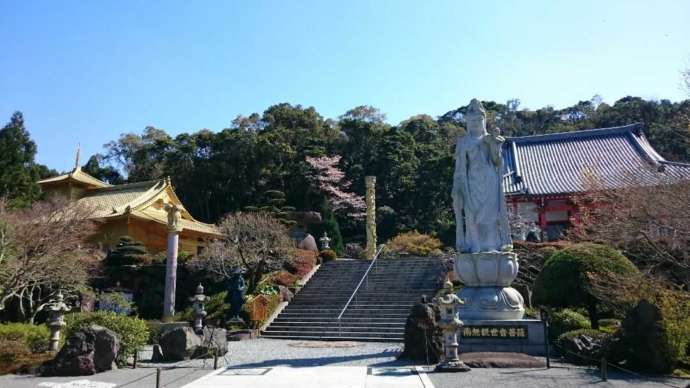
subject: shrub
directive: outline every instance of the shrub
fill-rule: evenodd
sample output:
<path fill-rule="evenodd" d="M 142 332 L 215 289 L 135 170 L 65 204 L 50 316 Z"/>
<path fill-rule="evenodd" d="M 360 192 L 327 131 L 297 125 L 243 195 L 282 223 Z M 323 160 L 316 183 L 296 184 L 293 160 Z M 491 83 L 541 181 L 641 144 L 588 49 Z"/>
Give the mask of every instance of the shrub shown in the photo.
<path fill-rule="evenodd" d="M 637 268 L 624 256 L 618 251 L 607 246 L 589 243 L 582 243 L 572 245 L 556 252 L 547 260 L 542 270 L 537 277 L 534 287 L 534 300 L 536 304 L 554 307 L 585 307 L 588 312 L 592 328 L 598 328 L 598 305 L 605 302 L 594 296 L 590 281 L 591 277 L 600 274 L 612 273 L 624 275 L 638 273 Z"/>
<path fill-rule="evenodd" d="M 317 263 L 317 259 L 318 253 L 313 251 L 299 249 L 295 249 L 295 258 L 285 263 L 284 267 L 291 273 L 296 275 L 300 277 L 304 276 L 312 270 Z"/>
<path fill-rule="evenodd" d="M 619 319 L 607 318 L 605 319 L 600 319 L 599 322 L 599 330 L 600 330 L 606 333 L 612 334 L 616 332 L 620 329 L 621 325 L 621 321 Z"/>
<path fill-rule="evenodd" d="M 269 279 L 269 283 L 277 285 L 281 285 L 287 287 L 293 287 L 300 279 L 300 277 L 292 274 L 286 271 L 279 271 L 270 275 Z"/>
<path fill-rule="evenodd" d="M 422 234 L 416 231 L 412 231 L 399 234 L 386 243 L 386 250 L 391 253 L 396 254 L 407 254 L 417 256 L 425 256 L 440 255 L 443 253 L 440 249 L 442 245 L 441 241 L 438 239 L 429 235 Z"/>
<path fill-rule="evenodd" d="M 128 236 L 122 236 L 119 240 L 116 246 L 108 255 L 105 260 L 106 266 L 114 266 L 147 264 L 151 263 L 152 259 L 148 254 L 147 250 L 143 243 L 135 240 Z"/>
<path fill-rule="evenodd" d="M 149 335 L 147 343 L 150 344 L 159 344 L 160 338 L 162 333 L 161 332 L 161 322 L 159 321 L 147 321 L 148 331 L 149 329 Z"/>
<path fill-rule="evenodd" d="M 337 257 L 337 255 L 335 251 L 328 249 L 327 249 L 320 252 L 320 255 L 324 263 L 326 262 L 335 260 Z"/>
<path fill-rule="evenodd" d="M 98 310 L 115 312 L 117 314 L 128 315 L 135 310 L 135 306 L 132 300 L 134 295 L 128 293 L 128 296 L 121 292 L 102 292 L 98 298 Z"/>
<path fill-rule="evenodd" d="M 9 323 L 0 325 L 0 341 L 13 341 L 24 344 L 30 351 L 35 353 L 40 352 L 44 352 L 48 350 L 48 346 L 50 330 L 46 325 L 38 325 L 19 323 Z"/>
<path fill-rule="evenodd" d="M 230 305 L 224 302 L 227 295 L 227 291 L 223 291 L 212 295 L 206 299 L 204 308 L 207 314 L 203 321 L 208 322 L 213 322 L 217 324 L 225 319 L 225 318 L 229 312 Z M 191 307 L 188 307 L 175 315 L 175 319 L 179 321 L 186 321 L 190 322 L 194 320 L 193 311 Z"/>
<path fill-rule="evenodd" d="M 570 309 L 565 309 L 552 313 L 549 317 L 549 338 L 552 342 L 564 333 L 582 329 L 591 329 L 591 324 L 586 316 Z"/>
<path fill-rule="evenodd" d="M 18 360 L 31 354 L 32 353 L 31 349 L 27 345 L 27 344 L 20 340 L 4 339 L 0 339 L 0 365 L 9 365 L 17 363 Z"/>
<path fill-rule="evenodd" d="M 66 319 L 67 325 L 65 331 L 65 336 L 68 337 L 75 331 L 89 326 L 92 324 L 100 325 L 111 330 L 119 335 L 121 343 L 120 351 L 118 355 L 118 363 L 124 364 L 128 356 L 132 356 L 135 352 L 144 346 L 149 338 L 149 329 L 146 321 L 138 318 L 119 315 L 109 312 L 100 311 L 91 313 L 81 313 L 67 314 Z"/>

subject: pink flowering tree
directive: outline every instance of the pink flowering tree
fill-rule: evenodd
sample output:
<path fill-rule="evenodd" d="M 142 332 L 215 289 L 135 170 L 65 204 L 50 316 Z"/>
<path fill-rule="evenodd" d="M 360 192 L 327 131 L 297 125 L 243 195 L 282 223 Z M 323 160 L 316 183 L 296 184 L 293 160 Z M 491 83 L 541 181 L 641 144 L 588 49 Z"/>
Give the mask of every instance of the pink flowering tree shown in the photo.
<path fill-rule="evenodd" d="M 366 206 L 364 198 L 348 190 L 351 184 L 345 177 L 345 173 L 341 170 L 337 166 L 341 158 L 338 154 L 334 156 L 310 157 L 306 157 L 306 161 L 313 168 L 313 174 L 308 178 L 316 185 L 320 191 L 324 193 L 331 207 L 337 212 L 344 213 L 349 216 L 359 220 L 364 219 L 366 215 Z"/>

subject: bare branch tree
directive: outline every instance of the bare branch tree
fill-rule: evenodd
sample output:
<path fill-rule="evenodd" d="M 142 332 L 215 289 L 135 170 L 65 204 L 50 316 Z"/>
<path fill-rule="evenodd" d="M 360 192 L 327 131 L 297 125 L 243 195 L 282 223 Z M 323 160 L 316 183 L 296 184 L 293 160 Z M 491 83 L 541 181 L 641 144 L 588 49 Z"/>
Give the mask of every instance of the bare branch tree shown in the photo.
<path fill-rule="evenodd" d="M 10 211 L 5 205 L 4 201 L 0 201 L 0 309 L 3 309 L 7 302 L 13 299 L 17 300 L 20 312 L 25 319 L 31 322 L 53 297 L 59 289 L 68 296 L 86 287 L 88 271 L 94 267 L 97 260 L 95 252 L 83 246 L 86 239 L 95 232 L 95 223 L 89 220 L 89 210 L 77 207 L 74 203 L 59 201 L 38 202 L 28 209 Z"/>
<path fill-rule="evenodd" d="M 292 259 L 294 244 L 290 239 L 286 228 L 276 219 L 263 213 L 238 213 L 226 215 L 218 224 L 223 237 L 212 242 L 205 254 L 196 261 L 197 265 L 204 267 L 224 279 L 230 279 L 237 268 L 242 268 L 246 273 L 248 284 L 248 293 L 254 291 L 266 269 L 285 262 Z"/>
<path fill-rule="evenodd" d="M 627 187 L 613 189 L 607 188 L 600 178 L 592 176 L 588 177 L 588 191 L 574 200 L 579 204 L 582 217 L 582 226 L 575 229 L 571 237 L 578 240 L 600 241 L 620 249 L 643 270 L 651 274 L 656 274 L 690 287 L 690 181 L 666 178 L 657 171 L 640 171 L 627 177 Z M 651 185 L 640 177 L 651 173 L 659 177 L 657 184 Z"/>

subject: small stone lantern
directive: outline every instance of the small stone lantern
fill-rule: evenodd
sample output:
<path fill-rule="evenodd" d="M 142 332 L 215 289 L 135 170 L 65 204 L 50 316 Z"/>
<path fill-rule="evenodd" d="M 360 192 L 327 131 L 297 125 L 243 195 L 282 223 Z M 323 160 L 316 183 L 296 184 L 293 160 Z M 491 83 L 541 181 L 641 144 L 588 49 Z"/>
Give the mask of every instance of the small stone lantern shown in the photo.
<path fill-rule="evenodd" d="M 64 302 L 64 296 L 59 290 L 55 300 L 51 301 L 47 308 L 49 315 L 47 324 L 50 329 L 49 346 L 49 352 L 58 352 L 60 336 L 60 331 L 66 324 L 64 321 L 64 313 L 69 312 L 70 308 Z"/>
<path fill-rule="evenodd" d="M 325 231 L 322 237 L 318 240 L 320 241 L 322 246 L 322 250 L 325 250 L 330 249 L 330 243 L 331 239 L 330 239 Z"/>
<path fill-rule="evenodd" d="M 198 333 L 202 332 L 203 328 L 203 319 L 208 313 L 205 311 L 204 302 L 207 298 L 204 294 L 204 287 L 200 284 L 196 287 L 196 292 L 194 296 L 190 298 L 191 303 L 192 301 L 192 306 L 194 318 L 194 325 L 193 327 L 195 332 Z"/>
<path fill-rule="evenodd" d="M 434 298 L 433 301 L 440 311 L 440 319 L 437 324 L 441 329 L 443 333 L 443 341 L 444 355 L 441 363 L 437 365 L 436 370 L 447 372 L 463 372 L 471 370 L 458 358 L 458 333 L 464 324 L 458 317 L 458 307 L 464 303 L 452 291 L 452 283 L 448 280 L 445 285 L 445 296 Z"/>

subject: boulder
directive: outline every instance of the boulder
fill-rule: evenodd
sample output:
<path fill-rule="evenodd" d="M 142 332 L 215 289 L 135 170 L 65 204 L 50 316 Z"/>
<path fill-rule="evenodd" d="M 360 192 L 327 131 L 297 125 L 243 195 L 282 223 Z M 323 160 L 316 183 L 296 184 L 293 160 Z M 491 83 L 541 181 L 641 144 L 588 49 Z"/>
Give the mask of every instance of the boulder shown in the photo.
<path fill-rule="evenodd" d="M 662 322 L 663 316 L 658 307 L 648 301 L 642 300 L 630 311 L 622 323 L 618 341 L 613 348 L 614 357 L 625 359 L 627 364 L 637 369 L 651 372 L 664 374 L 672 372 L 674 368 L 673 352 L 670 346 L 669 341 L 665 340 L 666 334 Z"/>
<path fill-rule="evenodd" d="M 566 333 L 558 338 L 557 344 L 562 350 L 564 358 L 575 365 L 597 365 L 600 359 L 606 354 L 607 346 L 607 336 L 602 333 L 601 335 L 594 335 L 594 333 L 588 333 L 584 332 L 574 335 L 569 335 L 569 333 L 576 333 L 583 330 L 577 330 L 572 332 Z"/>
<path fill-rule="evenodd" d="M 415 304 L 412 308 L 411 312 L 406 321 L 404 337 L 404 349 L 399 358 L 425 362 L 429 364 L 438 362 L 442 353 L 442 346 L 440 329 L 436 326 L 435 312 L 433 306 L 426 301 L 426 297 L 422 297 L 421 301 Z"/>
<path fill-rule="evenodd" d="M 169 331 L 162 335 L 160 341 L 160 349 L 164 361 L 178 361 L 193 358 L 204 358 L 212 356 L 213 354 L 224 355 L 227 351 L 227 333 L 225 329 L 204 327 L 202 335 L 197 335 L 191 327 L 180 327 Z"/>
<path fill-rule="evenodd" d="M 298 244 L 298 248 L 300 249 L 312 251 L 317 252 L 319 251 L 315 238 L 310 234 L 306 234 L 306 235 Z"/>
<path fill-rule="evenodd" d="M 91 325 L 90 327 L 76 331 L 67 339 L 65 344 L 53 359 L 44 363 L 41 369 L 41 374 L 45 376 L 71 376 L 92 375 L 96 373 L 116 368 L 115 362 L 120 348 L 120 340 L 118 335 L 109 329 L 96 325 Z"/>
<path fill-rule="evenodd" d="M 163 355 L 161 346 L 158 344 L 154 344 L 152 350 L 152 354 L 151 361 L 154 362 L 161 362 L 165 361 Z"/>
<path fill-rule="evenodd" d="M 192 328 L 188 327 L 177 327 L 162 334 L 159 342 L 163 355 L 164 361 L 178 361 L 190 358 L 198 346 L 199 347 L 202 343 L 202 338 L 196 334 Z"/>
<path fill-rule="evenodd" d="M 287 287 L 280 285 L 278 285 L 279 293 L 283 302 L 291 302 L 294 296 L 294 295 Z"/>
<path fill-rule="evenodd" d="M 228 351 L 227 338 L 227 330 L 220 328 L 208 327 L 204 327 L 203 330 L 202 346 L 195 352 L 197 356 L 209 355 L 210 356 L 215 355 L 222 356 Z"/>

